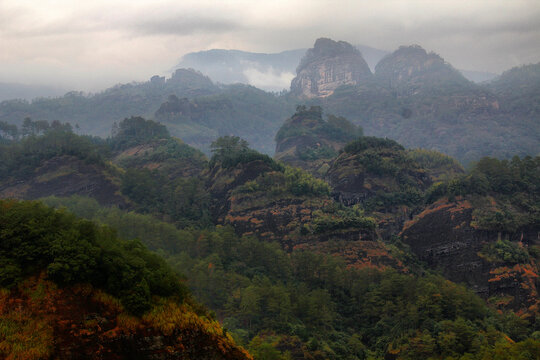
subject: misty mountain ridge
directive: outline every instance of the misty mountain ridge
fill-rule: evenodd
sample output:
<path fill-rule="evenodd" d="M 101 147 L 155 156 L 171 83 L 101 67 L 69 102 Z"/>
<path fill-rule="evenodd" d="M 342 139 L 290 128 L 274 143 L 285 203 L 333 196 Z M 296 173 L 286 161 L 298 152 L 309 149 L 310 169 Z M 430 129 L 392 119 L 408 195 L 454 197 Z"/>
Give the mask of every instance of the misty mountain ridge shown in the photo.
<path fill-rule="evenodd" d="M 189 53 L 183 56 L 174 68 L 192 68 L 200 71 L 215 81 L 223 84 L 244 83 L 258 87 L 266 91 L 279 91 L 289 88 L 290 82 L 294 77 L 296 69 L 307 49 L 296 49 L 275 53 L 257 53 L 238 50 L 212 49 L 210 50 Z M 373 73 L 378 62 L 392 52 L 364 45 L 355 45 Z M 459 70 L 468 80 L 478 83 L 489 81 L 497 77 L 495 73 L 477 70 Z"/>
<path fill-rule="evenodd" d="M 346 118 L 356 126 L 361 126 L 367 135 L 390 137 L 408 147 L 434 149 L 455 157 L 464 164 L 488 155 L 507 159 L 516 154 L 521 156 L 538 153 L 538 122 L 526 113 L 535 114 L 539 102 L 536 95 L 534 76 L 537 66 L 524 67 L 531 86 L 519 87 L 524 75 L 500 76 L 502 80 L 486 85 L 479 85 L 469 81 L 441 57 L 418 46 L 404 46 L 380 60 L 373 74 L 360 52 L 348 43 L 323 38 L 316 41 L 314 47 L 299 62 L 296 85 L 289 93 L 270 93 L 249 85 L 239 84 L 228 85 L 216 83 L 199 71 L 191 69 L 179 69 L 169 78 L 154 76 L 147 82 L 118 85 L 93 95 L 71 92 L 60 98 L 36 99 L 32 102 L 17 100 L 0 102 L 0 121 L 21 125 L 24 119 L 70 122 L 79 127 L 79 132 L 108 137 L 113 123 L 131 116 L 143 116 L 156 119 L 168 126 L 172 134 L 209 154 L 211 142 L 220 136 L 231 135 L 241 136 L 261 152 L 272 155 L 275 148 L 274 137 L 283 119 L 287 118 L 297 105 L 321 105 L 325 112 Z M 503 84 L 506 90 L 498 91 Z"/>

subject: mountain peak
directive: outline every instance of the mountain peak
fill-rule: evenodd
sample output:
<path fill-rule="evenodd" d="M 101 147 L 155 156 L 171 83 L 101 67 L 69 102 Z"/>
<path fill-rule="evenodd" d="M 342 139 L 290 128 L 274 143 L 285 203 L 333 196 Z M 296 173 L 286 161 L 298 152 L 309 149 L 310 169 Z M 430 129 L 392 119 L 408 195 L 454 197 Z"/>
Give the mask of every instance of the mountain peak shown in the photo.
<path fill-rule="evenodd" d="M 348 43 L 343 41 L 336 41 L 326 38 L 320 38 L 315 41 L 314 47 L 308 50 L 302 59 L 297 69 L 297 76 L 292 80 L 291 87 L 291 93 L 308 98 L 319 97 L 326 97 L 332 94 L 336 88 L 342 85 L 355 85 L 372 75 L 368 65 L 358 50 Z"/>
<path fill-rule="evenodd" d="M 375 76 L 384 81 L 391 87 L 398 91 L 402 95 L 411 95 L 416 93 L 422 88 L 428 88 L 434 85 L 439 85 L 445 83 L 458 83 L 466 86 L 468 82 L 463 75 L 449 64 L 441 57 L 437 54 L 432 52 L 429 53 L 419 45 L 411 45 L 409 46 L 402 46 L 392 53 L 384 57 L 377 65 L 375 69 Z"/>

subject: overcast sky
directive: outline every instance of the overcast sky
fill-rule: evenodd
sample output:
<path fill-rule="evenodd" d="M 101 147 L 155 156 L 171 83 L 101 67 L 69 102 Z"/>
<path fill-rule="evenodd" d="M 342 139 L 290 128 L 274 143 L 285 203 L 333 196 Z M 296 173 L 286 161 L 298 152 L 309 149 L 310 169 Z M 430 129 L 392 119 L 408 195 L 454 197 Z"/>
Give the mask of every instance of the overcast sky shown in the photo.
<path fill-rule="evenodd" d="M 370 0 L 286 0 L 282 1 L 236 0 L 213 1 L 209 0 L 106 0 L 79 1 L 67 0 L 0 0 L 0 82 L 11 82 L 61 85 L 71 89 L 93 91 L 121 82 L 143 81 L 155 74 L 165 75 L 184 53 L 217 48 L 262 52 L 277 52 L 289 49 L 311 47 L 317 37 L 326 37 L 393 51 L 400 45 L 419 44 L 428 50 L 436 52 L 457 68 L 461 69 L 500 72 L 519 64 L 540 62 L 540 0 L 534 0 Z"/>

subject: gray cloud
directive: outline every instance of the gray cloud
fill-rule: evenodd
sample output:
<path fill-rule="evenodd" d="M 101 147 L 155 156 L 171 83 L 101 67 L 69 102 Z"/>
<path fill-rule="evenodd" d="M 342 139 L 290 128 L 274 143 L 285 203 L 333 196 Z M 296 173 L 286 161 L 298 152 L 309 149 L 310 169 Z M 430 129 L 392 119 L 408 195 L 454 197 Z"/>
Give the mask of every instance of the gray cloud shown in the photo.
<path fill-rule="evenodd" d="M 201 33 L 205 33 L 210 34 L 228 32 L 241 29 L 242 25 L 228 19 L 224 19 L 200 16 L 175 15 L 165 18 L 148 19 L 144 18 L 136 21 L 131 25 L 130 30 L 139 35 L 177 35 L 182 36 Z"/>
<path fill-rule="evenodd" d="M 153 1 L 97 0 L 90 2 L 74 2 L 70 0 L 0 0 L 0 81 L 16 82 L 23 78 L 27 83 L 38 79 L 42 82 L 75 79 L 74 86 L 132 80 L 144 80 L 155 73 L 164 74 L 185 53 L 213 48 L 236 49 L 259 52 L 276 52 L 290 49 L 311 47 L 316 38 L 323 36 L 392 51 L 400 45 L 416 43 L 439 54 L 457 68 L 501 72 L 515 65 L 540 61 L 540 3 L 536 0 L 491 1 L 483 0 L 407 0 L 360 1 L 356 0 L 277 0 L 266 2 L 239 0 L 218 1 L 212 0 Z"/>

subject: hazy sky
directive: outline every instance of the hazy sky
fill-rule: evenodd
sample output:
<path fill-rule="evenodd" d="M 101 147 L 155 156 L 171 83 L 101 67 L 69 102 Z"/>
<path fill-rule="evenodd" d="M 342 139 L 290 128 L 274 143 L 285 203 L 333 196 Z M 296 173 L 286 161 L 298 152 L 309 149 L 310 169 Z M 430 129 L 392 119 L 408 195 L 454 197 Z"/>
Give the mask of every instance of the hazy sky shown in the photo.
<path fill-rule="evenodd" d="M 96 90 L 119 82 L 142 81 L 155 74 L 165 75 L 184 53 L 214 48 L 237 49 L 260 52 L 276 52 L 289 49 L 311 47 L 317 37 L 325 37 L 392 51 L 400 45 L 419 44 L 428 50 L 436 52 L 457 68 L 501 72 L 516 65 L 540 62 L 540 0 L 413 0 L 350 0 L 279 0 L 273 1 L 251 0 L 180 0 L 174 1 L 160 0 L 99 0 L 85 1 L 63 0 L 0 0 L 0 82 L 52 84 L 79 90 Z"/>

